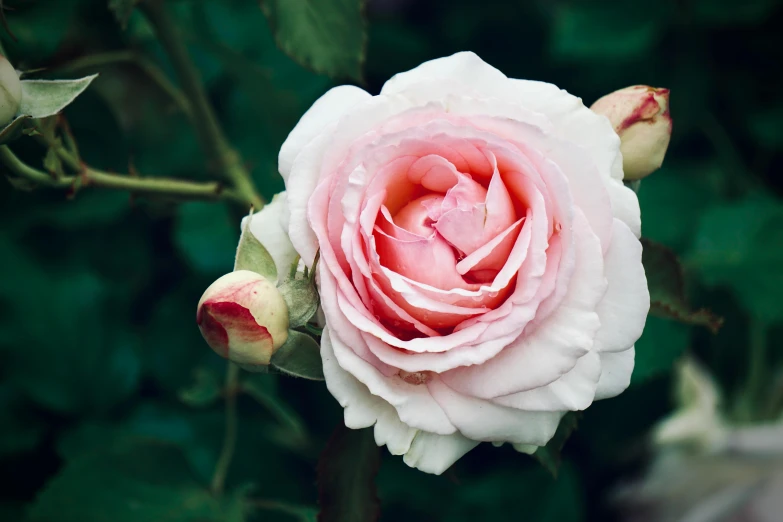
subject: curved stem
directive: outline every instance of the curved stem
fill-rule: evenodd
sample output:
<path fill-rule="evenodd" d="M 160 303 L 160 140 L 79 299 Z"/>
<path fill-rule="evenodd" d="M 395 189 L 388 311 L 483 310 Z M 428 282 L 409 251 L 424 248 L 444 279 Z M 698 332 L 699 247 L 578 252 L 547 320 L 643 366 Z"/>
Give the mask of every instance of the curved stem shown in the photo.
<path fill-rule="evenodd" d="M 57 189 L 78 189 L 92 186 L 118 190 L 125 190 L 135 194 L 157 195 L 187 199 L 216 200 L 220 199 L 243 202 L 243 198 L 233 190 L 227 189 L 219 182 L 197 182 L 168 178 L 153 178 L 135 177 L 109 173 L 83 165 L 77 175 L 54 178 L 47 173 L 29 166 L 16 156 L 6 144 L 0 147 L 0 162 L 16 177 L 21 178 L 41 186 Z M 63 156 L 58 148 L 58 153 Z"/>
<path fill-rule="evenodd" d="M 199 141 L 214 169 L 224 176 L 238 192 L 246 197 L 257 211 L 263 207 L 264 201 L 255 189 L 250 174 L 243 164 L 239 154 L 230 145 L 219 123 L 207 96 L 198 71 L 191 59 L 184 42 L 162 1 L 158 0 L 149 0 L 141 4 L 141 8 L 158 35 L 159 40 L 166 51 L 183 89 L 192 106 L 194 126 Z"/>
<path fill-rule="evenodd" d="M 235 363 L 228 362 L 225 387 L 225 400 L 226 404 L 225 427 L 223 446 L 212 478 L 211 489 L 214 495 L 221 495 L 224 489 L 225 482 L 227 475 L 234 453 L 236 444 L 238 423 L 237 412 L 237 403 L 239 368 Z"/>

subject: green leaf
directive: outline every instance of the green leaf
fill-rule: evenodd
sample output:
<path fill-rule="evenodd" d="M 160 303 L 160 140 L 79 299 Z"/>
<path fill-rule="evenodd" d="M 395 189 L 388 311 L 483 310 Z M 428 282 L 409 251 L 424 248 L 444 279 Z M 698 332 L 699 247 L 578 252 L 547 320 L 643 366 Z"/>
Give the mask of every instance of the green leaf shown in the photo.
<path fill-rule="evenodd" d="M 300 63 L 320 73 L 327 74 L 333 77 L 346 77 L 361 80 L 361 69 L 366 55 L 366 25 L 363 14 L 363 0 L 264 0 L 262 7 L 269 21 L 278 46 L 287 54 Z"/>
<path fill-rule="evenodd" d="M 216 374 L 208 368 L 200 367 L 194 371 L 194 382 L 188 387 L 181 389 L 178 394 L 179 399 L 186 404 L 193 407 L 203 407 L 208 406 L 216 402 L 220 395 L 221 390 L 220 381 Z"/>
<path fill-rule="evenodd" d="M 693 310 L 689 305 L 685 296 L 685 285 L 682 267 L 676 255 L 666 247 L 647 239 L 642 238 L 643 252 L 642 259 L 647 277 L 651 303 L 651 313 L 658 316 L 675 320 L 688 324 L 705 326 L 715 333 L 719 330 L 723 322 L 722 318 L 716 316 L 707 309 Z"/>
<path fill-rule="evenodd" d="M 140 0 L 109 0 L 109 8 L 114 14 L 122 29 L 126 30 L 128 22 L 133 11 Z"/>
<path fill-rule="evenodd" d="M 783 291 L 783 204 L 764 195 L 750 197 L 738 203 L 712 208 L 702 216 L 696 239 L 686 262 L 700 274 L 704 283 L 712 287 L 725 287 L 731 289 L 745 307 L 760 319 L 771 321 L 783 319 L 783 307 L 779 304 Z"/>
<path fill-rule="evenodd" d="M 253 218 L 253 212 L 251 211 L 241 235 L 237 249 L 234 270 L 249 270 L 257 273 L 263 276 L 269 281 L 273 283 L 277 281 L 277 269 L 273 259 L 267 250 L 254 235 L 250 229 L 250 224 Z"/>
<path fill-rule="evenodd" d="M 289 330 L 289 335 L 287 340 L 273 355 L 270 363 L 272 367 L 287 375 L 313 380 L 324 380 L 323 367 L 318 343 L 309 335 L 293 330 Z"/>
<path fill-rule="evenodd" d="M 55 115 L 73 102 L 90 84 L 98 75 L 94 74 L 90 76 L 76 80 L 25 80 L 21 81 L 22 89 L 22 98 L 19 110 L 19 115 L 28 115 L 34 118 L 42 118 Z"/>
<path fill-rule="evenodd" d="M 533 453 L 533 457 L 541 463 L 554 478 L 557 478 L 562 459 L 562 450 L 566 442 L 577 428 L 581 414 L 580 412 L 568 412 L 561 420 L 554 436 L 545 446 L 541 447 Z"/>
<path fill-rule="evenodd" d="M 311 319 L 318 309 L 319 297 L 316 289 L 312 282 L 307 279 L 289 279 L 282 284 L 279 289 L 288 307 L 290 328 L 297 328 L 303 326 Z"/>
<path fill-rule="evenodd" d="M 168 444 L 138 439 L 112 447 L 86 453 L 68 463 L 63 469 L 39 494 L 30 511 L 30 519 L 34 522 L 135 522 L 145 520 L 160 522 L 205 522 L 242 521 L 238 507 L 243 499 L 237 495 L 229 495 L 223 500 L 217 499 L 202 485 L 195 480 L 186 460 L 177 447 Z"/>
<path fill-rule="evenodd" d="M 18 116 L 1 130 L 0 131 L 0 145 L 8 143 L 20 137 L 24 129 L 24 121 L 30 119 L 30 116 L 24 115 Z"/>
<path fill-rule="evenodd" d="M 376 491 L 375 480 L 380 464 L 380 453 L 375 441 L 372 428 L 353 430 L 346 427 L 341 421 L 326 446 L 319 460 L 317 471 L 318 478 L 320 514 L 318 518 L 319 522 L 372 522 L 377 520 L 380 514 L 380 509 Z"/>

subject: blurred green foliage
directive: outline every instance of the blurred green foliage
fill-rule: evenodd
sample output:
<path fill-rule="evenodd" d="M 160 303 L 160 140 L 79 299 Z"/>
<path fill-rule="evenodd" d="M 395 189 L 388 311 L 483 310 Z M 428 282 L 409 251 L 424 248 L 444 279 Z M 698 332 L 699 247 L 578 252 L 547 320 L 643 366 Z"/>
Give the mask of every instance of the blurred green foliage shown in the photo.
<path fill-rule="evenodd" d="M 783 69 L 783 2 L 776 0 L 660 0 L 652 3 L 602 0 L 482 0 L 386 0 L 313 2 L 313 12 L 276 0 L 263 1 L 272 26 L 256 0 L 173 0 L 169 2 L 230 140 L 239 149 L 267 199 L 283 188 L 275 169 L 278 148 L 299 117 L 335 80 L 302 67 L 300 62 L 378 92 L 384 80 L 425 60 L 468 48 L 510 76 L 550 81 L 591 102 L 611 90 L 642 82 L 672 89 L 673 141 L 663 169 L 644 182 L 640 190 L 644 235 L 673 249 L 685 260 L 687 289 L 694 302 L 726 317 L 719 335 L 651 316 L 638 348 L 632 387 L 621 397 L 592 405 L 567 444 L 557 480 L 535 461 L 506 447 L 480 446 L 441 477 L 424 475 L 385 453 L 377 480 L 383 521 L 608 521 L 615 516 L 608 498 L 618 479 L 644 469 L 646 430 L 671 409 L 669 393 L 672 364 L 687 349 L 697 354 L 715 373 L 731 397 L 742 397 L 748 387 L 763 391 L 751 402 L 736 399 L 738 418 L 759 417 L 768 398 L 781 394 L 783 360 L 776 340 L 783 317 L 783 179 L 779 171 L 783 156 Z M 4 181 L 0 193 L 0 333 L 0 520 L 69 521 L 314 520 L 316 459 L 342 413 L 321 383 L 266 375 L 249 377 L 239 401 L 239 441 L 223 501 L 206 493 L 223 435 L 223 408 L 215 389 L 225 364 L 206 347 L 195 325 L 195 306 L 204 288 L 232 266 L 239 220 L 224 204 L 135 200 L 122 193 L 83 191 L 71 200 L 59 192 L 19 192 Z M 205 161 L 183 112 L 140 67 L 127 61 L 73 70 L 74 59 L 130 48 L 154 59 L 172 78 L 170 66 L 151 29 L 129 0 L 5 0 L 7 22 L 17 41 L 3 33 L 2 44 L 15 67 L 49 78 L 101 72 L 94 85 L 65 112 L 85 160 L 100 169 L 207 180 Z M 761 382 L 747 383 L 749 353 L 767 352 Z M 24 139 L 13 150 L 38 167 L 45 151 Z M 357 9 L 338 26 L 321 27 L 341 5 Z M 367 14 L 367 49 L 364 57 L 361 13 Z M 277 49 L 276 41 L 299 62 Z"/>

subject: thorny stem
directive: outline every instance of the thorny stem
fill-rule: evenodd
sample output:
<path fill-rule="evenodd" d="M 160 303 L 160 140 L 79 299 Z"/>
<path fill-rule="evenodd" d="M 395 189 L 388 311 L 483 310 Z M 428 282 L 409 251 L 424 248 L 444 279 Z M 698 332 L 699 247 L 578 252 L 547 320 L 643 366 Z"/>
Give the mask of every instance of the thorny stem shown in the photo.
<path fill-rule="evenodd" d="M 199 141 L 213 168 L 227 179 L 230 184 L 258 211 L 265 203 L 253 185 L 249 171 L 245 168 L 239 155 L 230 145 L 219 123 L 207 96 L 197 69 L 190 58 L 186 46 L 168 12 L 161 0 L 149 0 L 141 4 L 141 8 L 156 32 L 159 40 L 166 51 L 177 75 L 182 88 L 192 107 L 194 127 Z"/>
<path fill-rule="evenodd" d="M 220 496 L 223 492 L 228 471 L 234 455 L 236 443 L 238 426 L 237 407 L 237 395 L 239 391 L 238 376 L 239 378 L 239 367 L 232 362 L 228 362 L 225 387 L 225 403 L 226 407 L 225 418 L 225 429 L 223 445 L 213 476 L 211 484 L 211 489 L 214 495 Z"/>
<path fill-rule="evenodd" d="M 196 182 L 167 178 L 148 178 L 108 173 L 82 164 L 77 175 L 63 176 L 56 179 L 47 173 L 27 165 L 12 152 L 8 146 L 4 145 L 0 147 L 0 161 L 14 177 L 21 178 L 44 187 L 60 189 L 78 189 L 88 187 L 99 187 L 118 190 L 124 190 L 139 194 L 165 196 L 187 199 L 218 200 L 223 199 L 241 202 L 243 200 L 235 191 L 224 188 L 220 182 Z M 73 157 L 61 147 L 56 150 L 65 163 L 71 166 Z"/>

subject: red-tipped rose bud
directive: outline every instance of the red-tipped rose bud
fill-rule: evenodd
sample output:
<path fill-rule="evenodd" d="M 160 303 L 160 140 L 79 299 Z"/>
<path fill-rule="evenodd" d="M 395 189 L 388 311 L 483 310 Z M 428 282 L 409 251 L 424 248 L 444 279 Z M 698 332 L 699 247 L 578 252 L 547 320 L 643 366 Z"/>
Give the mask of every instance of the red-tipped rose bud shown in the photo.
<path fill-rule="evenodd" d="M 207 288 L 198 305 L 197 322 L 203 336 L 209 345 L 215 352 L 247 369 L 263 365 L 268 365 L 274 352 L 284 344 L 288 337 L 289 318 L 286 303 L 275 285 L 257 273 L 246 270 L 240 270 L 224 275 Z"/>
<path fill-rule="evenodd" d="M 17 73 L 14 68 L 4 56 L 0 55 L 0 126 L 4 126 L 10 122 L 18 112 L 22 96 L 21 82 Z"/>
<path fill-rule="evenodd" d="M 621 139 L 621 150 L 623 157 L 624 179 L 629 180 L 637 180 L 645 177 L 661 167 L 670 139 L 672 124 L 669 109 L 669 90 L 664 88 L 656 88 L 640 85 L 618 90 L 599 99 L 590 107 L 593 111 L 608 118 Z"/>

